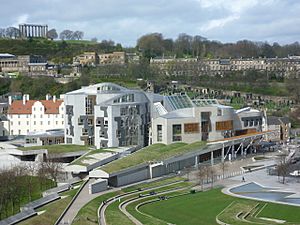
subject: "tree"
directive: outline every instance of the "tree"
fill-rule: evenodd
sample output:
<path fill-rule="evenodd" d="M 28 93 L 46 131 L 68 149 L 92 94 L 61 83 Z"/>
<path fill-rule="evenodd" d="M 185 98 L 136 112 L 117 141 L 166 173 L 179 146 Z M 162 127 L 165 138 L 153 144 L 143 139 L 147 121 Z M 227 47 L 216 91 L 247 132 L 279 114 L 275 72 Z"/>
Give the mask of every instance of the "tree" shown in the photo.
<path fill-rule="evenodd" d="M 47 33 L 46 35 L 48 39 L 49 37 L 51 40 L 59 38 L 58 37 L 58 35 L 56 29 L 50 29 Z"/>
<path fill-rule="evenodd" d="M 14 27 L 8 27 L 6 30 L 6 37 L 12 38 L 16 38 L 20 36 L 20 32 L 19 29 L 18 29 Z"/>
<path fill-rule="evenodd" d="M 223 180 L 224 178 L 226 169 L 228 168 L 228 164 L 224 161 L 220 163 L 219 166 L 222 172 Z"/>
<path fill-rule="evenodd" d="M 71 40 L 73 37 L 73 31 L 69 30 L 65 30 L 61 32 L 59 36 L 61 40 Z"/>
<path fill-rule="evenodd" d="M 0 28 L 0 38 L 5 38 L 6 36 L 6 29 L 4 28 Z"/>
<path fill-rule="evenodd" d="M 138 49 L 141 50 L 146 58 L 156 57 L 157 56 L 162 55 L 164 49 L 163 44 L 163 37 L 161 33 L 152 33 L 143 36 L 138 39 L 137 44 Z"/>
<path fill-rule="evenodd" d="M 48 158 L 44 161 L 44 165 L 43 165 L 47 174 L 51 177 L 51 179 L 55 181 L 56 183 L 58 178 L 58 177 L 62 169 L 62 163 L 60 162 L 54 162 L 56 161 L 52 158 Z"/>
<path fill-rule="evenodd" d="M 278 159 L 276 170 L 277 170 L 278 177 L 280 176 L 282 177 L 282 181 L 283 185 L 285 183 L 285 179 L 288 174 L 289 170 L 290 164 L 287 160 L 287 155 L 285 154 L 281 154 Z"/>
<path fill-rule="evenodd" d="M 71 39 L 82 40 L 84 35 L 84 32 L 80 31 L 75 31 L 75 33 L 74 31 Z"/>
<path fill-rule="evenodd" d="M 95 43 L 99 40 L 95 37 L 93 38 L 91 38 L 91 42 L 95 42 Z"/>
<path fill-rule="evenodd" d="M 206 173 L 206 168 L 207 170 L 206 166 L 204 166 L 198 165 L 197 177 L 199 178 L 199 184 L 201 185 L 201 189 L 203 192 L 204 179 L 205 181 Z"/>
<path fill-rule="evenodd" d="M 177 57 L 183 57 L 185 55 L 191 55 L 192 51 L 192 46 L 191 48 L 193 37 L 184 33 L 180 33 L 182 34 L 179 34 L 177 40 L 176 38 L 175 45 L 176 53 Z"/>

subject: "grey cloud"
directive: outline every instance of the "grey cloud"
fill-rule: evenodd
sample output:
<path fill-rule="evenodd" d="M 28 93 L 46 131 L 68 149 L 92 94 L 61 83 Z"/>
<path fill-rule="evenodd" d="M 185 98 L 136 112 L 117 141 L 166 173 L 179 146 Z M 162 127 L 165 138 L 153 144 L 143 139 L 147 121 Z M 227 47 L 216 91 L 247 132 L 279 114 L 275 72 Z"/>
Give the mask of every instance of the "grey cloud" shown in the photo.
<path fill-rule="evenodd" d="M 242 39 L 248 39 L 258 41 L 276 41 L 280 43 L 293 42 L 299 40 L 300 34 L 299 29 L 300 21 L 298 17 L 300 6 L 300 1 L 288 0 L 283 1 L 275 0 L 266 0 L 262 1 L 256 0 L 174 0 L 170 1 L 164 0 L 149 1 L 145 0 L 129 0 L 125 1 L 109 0 L 30 0 L 22 1 L 14 0 L 8 1 L 0 0 L 1 8 L 1 14 L 0 27 L 7 27 L 27 18 L 27 22 L 32 23 L 42 23 L 61 31 L 66 28 L 83 30 L 87 39 L 94 37 L 100 39 L 111 39 L 126 46 L 135 45 L 137 38 L 144 34 L 152 32 L 159 32 L 163 33 L 165 37 L 175 38 L 178 34 L 184 32 L 193 35 L 199 35 L 224 42 L 235 41 Z"/>

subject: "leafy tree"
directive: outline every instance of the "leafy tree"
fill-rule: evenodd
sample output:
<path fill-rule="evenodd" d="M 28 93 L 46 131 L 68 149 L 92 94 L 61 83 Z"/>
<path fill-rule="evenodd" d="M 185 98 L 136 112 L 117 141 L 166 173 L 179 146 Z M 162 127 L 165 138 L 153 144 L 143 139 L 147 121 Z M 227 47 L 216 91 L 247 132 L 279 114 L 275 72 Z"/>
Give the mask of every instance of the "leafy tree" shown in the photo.
<path fill-rule="evenodd" d="M 163 46 L 163 37 L 161 33 L 153 33 L 145 35 L 138 39 L 137 44 L 139 50 L 143 52 L 145 57 L 148 58 L 155 57 L 161 55 L 162 55 L 164 47 Z"/>
<path fill-rule="evenodd" d="M 50 29 L 47 33 L 46 35 L 48 39 L 49 37 L 51 40 L 59 38 L 58 37 L 58 35 L 56 29 Z"/>

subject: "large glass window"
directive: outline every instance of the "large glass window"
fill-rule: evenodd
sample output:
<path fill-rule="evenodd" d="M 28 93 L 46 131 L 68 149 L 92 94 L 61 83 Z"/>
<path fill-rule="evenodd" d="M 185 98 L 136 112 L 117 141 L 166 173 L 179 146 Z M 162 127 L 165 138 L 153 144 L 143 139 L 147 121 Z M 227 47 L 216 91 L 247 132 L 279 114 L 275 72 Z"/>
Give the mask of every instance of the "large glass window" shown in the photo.
<path fill-rule="evenodd" d="M 172 137 L 173 142 L 177 141 L 181 141 L 182 140 L 181 133 L 182 131 L 181 124 L 174 124 L 172 128 L 173 138 Z"/>

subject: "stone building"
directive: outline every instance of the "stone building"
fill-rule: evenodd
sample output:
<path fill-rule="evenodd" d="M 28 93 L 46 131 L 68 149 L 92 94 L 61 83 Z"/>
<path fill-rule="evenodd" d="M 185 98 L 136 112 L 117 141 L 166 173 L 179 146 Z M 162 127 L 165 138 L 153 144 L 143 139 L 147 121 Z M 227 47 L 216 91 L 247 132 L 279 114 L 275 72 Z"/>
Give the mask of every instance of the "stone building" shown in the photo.
<path fill-rule="evenodd" d="M 111 53 L 99 54 L 99 61 L 100 65 L 115 64 L 122 65 L 126 63 L 126 57 L 125 52 L 115 52 Z"/>
<path fill-rule="evenodd" d="M 99 64 L 99 57 L 97 53 L 95 52 L 84 52 L 83 54 L 73 57 L 73 65 L 80 65 L 84 66 L 86 65 L 90 65 L 94 66 Z"/>
<path fill-rule="evenodd" d="M 38 37 L 47 38 L 48 26 L 49 25 L 31 24 L 21 24 L 19 25 L 20 37 L 23 38 L 27 38 Z"/>
<path fill-rule="evenodd" d="M 210 75 L 223 74 L 230 71 L 238 71 L 255 70 L 262 71 L 275 72 L 281 76 L 290 76 L 293 72 L 297 77 L 300 70 L 300 58 L 296 57 L 278 58 L 258 58 L 218 59 L 185 58 L 165 57 L 164 56 L 150 59 L 150 64 L 155 67 L 158 68 L 161 74 L 171 76 L 178 76 L 182 75 L 187 76 L 197 76 L 205 74 Z"/>
<path fill-rule="evenodd" d="M 271 141 L 277 141 L 284 142 L 285 143 L 289 141 L 291 125 L 291 122 L 290 122 L 288 117 L 282 117 L 268 116 L 267 119 L 267 128 L 265 129 L 275 131 L 272 135 L 270 133 L 267 137 L 268 140 Z"/>
<path fill-rule="evenodd" d="M 20 72 L 26 75 L 46 75 L 47 73 L 47 69 L 48 65 L 47 61 L 44 57 L 37 55 L 23 55 L 17 56 L 10 54 L 4 53 L 6 54 L 0 54 L 0 72 L 8 73 L 11 72 Z"/>

